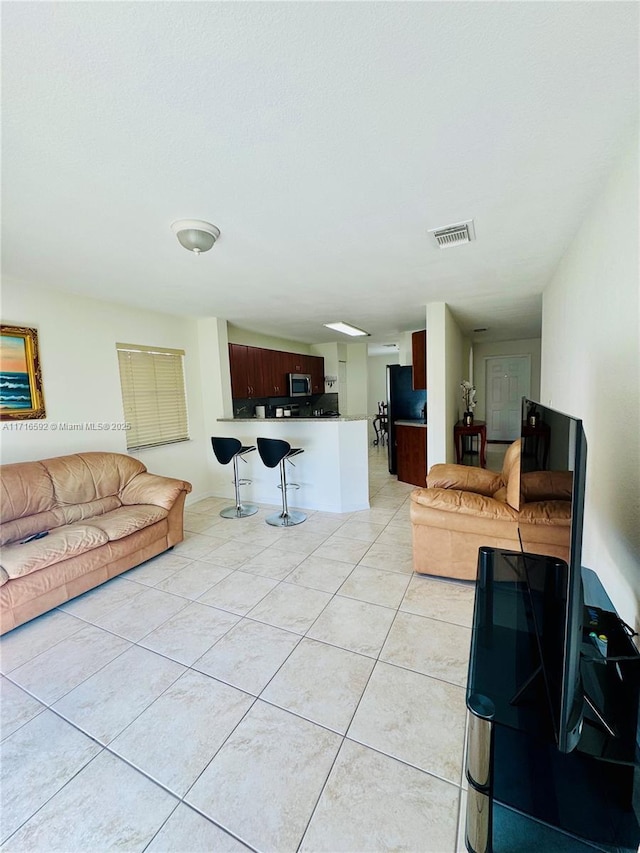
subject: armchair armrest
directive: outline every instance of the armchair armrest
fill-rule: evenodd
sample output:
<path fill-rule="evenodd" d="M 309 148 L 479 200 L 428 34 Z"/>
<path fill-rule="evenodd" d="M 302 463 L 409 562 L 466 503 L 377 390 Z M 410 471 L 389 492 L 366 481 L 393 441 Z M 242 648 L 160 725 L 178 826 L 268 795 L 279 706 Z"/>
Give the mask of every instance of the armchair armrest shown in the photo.
<path fill-rule="evenodd" d="M 484 469 L 471 466 L 452 464 L 436 464 L 430 468 L 427 478 L 427 488 L 456 489 L 491 497 L 504 483 L 501 475 Z"/>
<path fill-rule="evenodd" d="M 159 506 L 165 509 L 170 510 L 183 491 L 187 495 L 192 489 L 191 484 L 185 481 L 148 473 L 139 473 L 124 487 L 119 496 L 123 505 L 147 504 Z"/>

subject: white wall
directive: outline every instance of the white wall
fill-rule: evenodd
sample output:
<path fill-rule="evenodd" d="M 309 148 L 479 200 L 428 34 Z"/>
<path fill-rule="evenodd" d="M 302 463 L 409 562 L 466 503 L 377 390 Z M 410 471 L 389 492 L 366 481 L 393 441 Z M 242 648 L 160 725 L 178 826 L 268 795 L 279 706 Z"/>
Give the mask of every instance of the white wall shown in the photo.
<path fill-rule="evenodd" d="M 473 343 L 473 351 L 474 383 L 477 392 L 476 397 L 478 404 L 474 412 L 476 419 L 486 420 L 486 359 L 492 357 L 519 355 L 531 356 L 531 372 L 530 399 L 539 400 L 540 390 L 541 339 L 522 339 L 524 340 L 505 341 L 493 343 Z M 462 401 L 459 402 L 462 408 Z"/>
<path fill-rule="evenodd" d="M 4 422 L 0 428 L 2 463 L 34 460 L 81 451 L 102 450 L 127 453 L 125 432 L 116 430 L 65 430 L 60 423 L 124 423 L 116 346 L 116 342 L 122 342 L 181 349 L 185 351 L 185 377 L 191 440 L 134 453 L 151 472 L 186 479 L 194 485 L 191 501 L 210 493 L 204 460 L 210 451 L 208 433 L 204 428 L 197 322 L 192 319 L 136 309 L 5 280 L 2 291 L 2 322 L 37 328 L 47 418 L 41 421 Z M 205 380 L 211 388 L 219 388 L 219 367 L 215 367 Z"/>
<path fill-rule="evenodd" d="M 243 329 L 227 322 L 227 334 L 229 342 L 243 345 L 294 353 L 303 354 L 310 354 L 311 350 L 309 344 L 271 336 L 264 335 L 260 333 Z"/>
<path fill-rule="evenodd" d="M 340 413 L 350 415 L 366 415 L 368 411 L 368 365 L 367 344 L 362 343 L 347 344 L 347 378 L 348 390 L 346 410 L 341 407 Z"/>
<path fill-rule="evenodd" d="M 584 523 L 583 564 L 595 570 L 622 618 L 640 631 L 640 383 L 638 214 L 638 141 L 634 136 L 628 154 L 622 159 L 570 246 L 543 297 L 541 402 L 583 419 L 588 444 L 586 505 Z"/>
<path fill-rule="evenodd" d="M 427 350 L 427 387 L 428 399 L 427 462 L 428 468 L 437 463 L 454 461 L 453 427 L 458 419 L 460 384 L 468 371 L 468 361 L 463 367 L 463 353 L 465 340 L 446 303 L 431 303 L 426 306 Z"/>

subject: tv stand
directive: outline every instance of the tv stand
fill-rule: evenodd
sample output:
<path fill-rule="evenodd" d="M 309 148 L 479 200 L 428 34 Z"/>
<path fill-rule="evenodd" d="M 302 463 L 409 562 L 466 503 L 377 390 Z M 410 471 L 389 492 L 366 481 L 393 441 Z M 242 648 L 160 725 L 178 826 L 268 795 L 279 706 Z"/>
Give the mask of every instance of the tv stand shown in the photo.
<path fill-rule="evenodd" d="M 549 849 L 587 851 L 597 849 L 636 853 L 640 839 L 639 808 L 640 796 L 640 768 L 638 744 L 638 697 L 640 689 L 640 655 L 593 571 L 582 569 L 586 608 L 581 670 L 585 706 L 577 748 L 566 754 L 557 750 L 557 719 L 549 693 L 554 683 L 542 666 L 541 655 L 550 651 L 533 627 L 545 607 L 553 607 L 548 594 L 539 589 L 533 599 L 527 581 L 529 567 L 543 576 L 559 562 L 553 558 L 486 548 L 480 550 L 467 696 L 468 720 L 466 771 L 468 784 L 465 844 L 470 853 L 501 853 Z M 609 638 L 605 654 L 589 636 L 592 627 Z"/>

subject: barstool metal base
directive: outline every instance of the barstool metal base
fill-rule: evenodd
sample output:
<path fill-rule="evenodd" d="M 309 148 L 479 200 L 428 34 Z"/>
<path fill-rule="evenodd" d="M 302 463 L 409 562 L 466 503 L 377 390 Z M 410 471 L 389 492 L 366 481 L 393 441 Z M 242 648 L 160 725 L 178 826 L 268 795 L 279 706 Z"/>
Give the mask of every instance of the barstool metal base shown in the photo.
<path fill-rule="evenodd" d="M 301 523 L 306 520 L 307 516 L 300 511 L 291 511 L 276 513 L 265 518 L 266 523 L 272 526 L 280 527 L 293 526 Z"/>
<path fill-rule="evenodd" d="M 224 518 L 244 518 L 253 515 L 258 512 L 258 506 L 251 504 L 241 504 L 243 505 L 227 507 L 220 511 L 219 515 Z"/>

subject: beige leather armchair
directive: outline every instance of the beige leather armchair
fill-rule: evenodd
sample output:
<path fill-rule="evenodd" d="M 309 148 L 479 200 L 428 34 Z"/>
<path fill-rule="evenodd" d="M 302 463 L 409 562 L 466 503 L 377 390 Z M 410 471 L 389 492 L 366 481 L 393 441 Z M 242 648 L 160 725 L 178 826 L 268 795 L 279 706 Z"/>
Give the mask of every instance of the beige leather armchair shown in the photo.
<path fill-rule="evenodd" d="M 429 472 L 426 487 L 412 491 L 410 512 L 413 542 L 413 568 L 418 573 L 469 580 L 476 579 L 478 549 L 483 546 L 520 551 L 519 528 L 525 551 L 568 559 L 569 546 L 572 478 L 570 473 L 541 471 L 520 475 L 520 439 L 507 449 L 501 474 L 469 466 L 450 464 L 433 465 Z"/>

